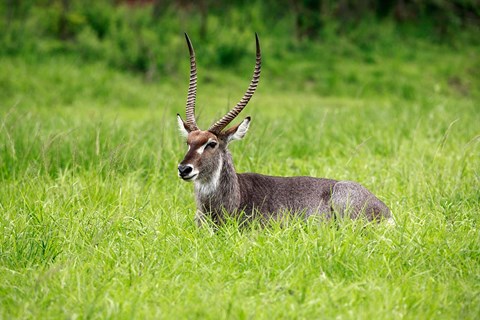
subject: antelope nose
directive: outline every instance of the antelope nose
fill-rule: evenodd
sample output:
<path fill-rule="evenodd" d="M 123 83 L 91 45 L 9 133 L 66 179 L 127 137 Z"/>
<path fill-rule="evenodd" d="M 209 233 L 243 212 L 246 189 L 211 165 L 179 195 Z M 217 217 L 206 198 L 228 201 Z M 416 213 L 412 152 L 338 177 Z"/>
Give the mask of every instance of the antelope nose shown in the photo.
<path fill-rule="evenodd" d="M 189 175 L 193 170 L 193 166 L 188 164 L 186 165 L 180 164 L 178 167 L 178 173 L 180 177 L 185 177 Z"/>

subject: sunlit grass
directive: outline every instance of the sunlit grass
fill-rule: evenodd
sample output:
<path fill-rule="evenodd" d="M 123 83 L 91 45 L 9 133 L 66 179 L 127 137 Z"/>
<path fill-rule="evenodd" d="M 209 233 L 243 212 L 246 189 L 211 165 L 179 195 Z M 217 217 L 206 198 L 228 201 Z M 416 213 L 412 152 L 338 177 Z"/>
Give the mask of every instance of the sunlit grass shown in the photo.
<path fill-rule="evenodd" d="M 2 61 L 0 132 L 0 240 L 0 318 L 338 318 L 362 319 L 475 318 L 480 314 L 479 145 L 478 79 L 466 74 L 459 84 L 468 84 L 469 94 L 454 86 L 448 87 L 448 78 L 479 63 L 463 59 L 470 54 L 448 52 L 443 55 L 432 54 L 433 61 L 457 61 L 457 69 L 429 66 L 427 76 L 420 71 L 426 58 L 416 58 L 409 62 L 394 58 L 373 65 L 351 63 L 352 81 L 360 83 L 354 93 L 349 84 L 343 86 L 344 74 L 332 75 L 332 94 L 322 97 L 322 78 L 286 89 L 293 65 L 285 76 L 276 75 L 266 66 L 258 93 L 241 116 L 252 115 L 253 123 L 246 139 L 231 145 L 237 169 L 275 175 L 309 175 L 359 181 L 380 197 L 392 210 L 398 223 L 393 227 L 346 221 L 339 224 L 293 221 L 289 224 L 241 229 L 232 221 L 216 232 L 196 228 L 193 218 L 195 208 L 192 187 L 176 178 L 176 166 L 186 148 L 176 130 L 175 114 L 183 111 L 187 77 L 173 77 L 173 82 L 145 83 L 140 77 L 121 73 L 99 63 L 82 65 L 67 56 L 34 63 L 11 57 Z M 200 126 L 206 126 L 242 96 L 251 72 L 250 64 L 245 76 L 214 70 L 210 82 L 200 75 L 198 109 Z M 386 85 L 376 92 L 376 82 L 384 76 Z"/>

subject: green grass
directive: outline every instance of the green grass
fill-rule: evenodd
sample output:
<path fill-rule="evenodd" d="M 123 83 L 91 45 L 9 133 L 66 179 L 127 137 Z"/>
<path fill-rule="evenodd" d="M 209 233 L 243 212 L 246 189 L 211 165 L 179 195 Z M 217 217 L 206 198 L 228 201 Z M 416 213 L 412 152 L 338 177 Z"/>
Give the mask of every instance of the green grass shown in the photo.
<path fill-rule="evenodd" d="M 474 319 L 480 314 L 480 108 L 480 81 L 472 70 L 479 70 L 478 48 L 468 46 L 461 50 L 424 45 L 407 50 L 370 53 L 357 59 L 334 59 L 326 47 L 293 53 L 268 63 L 269 50 L 264 50 L 265 62 L 260 89 L 244 113 L 254 118 L 247 138 L 230 146 L 238 170 L 275 175 L 309 175 L 359 181 L 375 193 L 392 209 L 398 223 L 394 228 L 351 222 L 317 224 L 294 221 L 286 226 L 241 230 L 232 221 L 215 233 L 195 227 L 193 188 L 176 177 L 176 166 L 186 149 L 177 131 L 175 113 L 183 113 L 188 74 L 165 76 L 157 83 L 144 82 L 139 76 L 121 72 L 99 63 L 86 63 L 68 55 L 31 59 L 19 57 L 3 58 L 0 68 L 0 229 L 0 318 L 139 318 L 217 318 Z M 235 76 L 231 70 L 205 70 L 199 61 L 198 122 L 203 128 L 239 99 L 250 78 L 251 63 L 244 63 L 245 72 Z M 278 64 L 283 60 L 288 67 L 282 71 Z M 316 59 L 319 50 L 327 59 Z"/>

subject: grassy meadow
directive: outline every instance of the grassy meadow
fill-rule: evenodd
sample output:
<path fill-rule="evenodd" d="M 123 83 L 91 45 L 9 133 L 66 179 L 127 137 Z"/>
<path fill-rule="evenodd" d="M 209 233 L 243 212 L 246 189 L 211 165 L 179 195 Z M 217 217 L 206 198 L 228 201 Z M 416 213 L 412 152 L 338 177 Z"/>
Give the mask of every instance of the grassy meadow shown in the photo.
<path fill-rule="evenodd" d="M 261 33 L 264 62 L 259 89 L 239 119 L 251 114 L 253 123 L 245 139 L 230 146 L 238 171 L 286 176 L 305 175 L 360 181 L 391 208 L 398 225 L 391 227 L 346 221 L 337 224 L 294 221 L 286 226 L 255 227 L 239 230 L 233 221 L 215 231 L 195 227 L 193 185 L 178 180 L 176 168 L 186 149 L 176 127 L 176 112 L 183 114 L 188 83 L 188 54 L 180 32 L 177 48 L 171 58 L 181 71 L 158 75 L 155 81 L 146 81 L 143 75 L 119 69 L 101 60 L 82 59 L 68 51 L 47 55 L 4 55 L 0 62 L 0 319 L 179 319 L 183 318 L 236 319 L 326 318 L 334 319 L 476 319 L 480 313 L 480 70 L 480 47 L 467 41 L 447 45 L 421 40 L 361 48 L 341 38 L 334 47 L 311 42 L 278 53 L 275 38 Z M 197 107 L 199 125 L 204 128 L 234 105 L 248 87 L 254 62 L 253 32 L 250 45 L 238 64 L 228 68 L 204 66 L 201 41 L 191 38 L 197 49 L 199 76 Z"/>

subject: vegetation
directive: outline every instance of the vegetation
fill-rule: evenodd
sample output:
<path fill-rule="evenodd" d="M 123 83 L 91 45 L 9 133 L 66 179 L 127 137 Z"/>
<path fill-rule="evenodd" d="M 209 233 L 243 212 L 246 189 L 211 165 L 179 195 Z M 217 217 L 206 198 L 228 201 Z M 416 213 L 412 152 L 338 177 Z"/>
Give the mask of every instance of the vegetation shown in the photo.
<path fill-rule="evenodd" d="M 47 17 L 61 16 L 61 4 L 35 6 L 24 0 L 2 36 L 0 80 L 0 318 L 217 318 L 474 319 L 480 314 L 480 156 L 480 97 L 478 25 L 464 26 L 451 35 L 424 28 L 426 21 L 398 23 L 394 18 L 368 19 L 340 31 L 336 21 L 324 20 L 319 35 L 299 39 L 292 28 L 296 16 L 286 14 L 275 23 L 260 16 L 261 2 L 250 7 L 234 6 L 225 14 L 208 13 L 205 39 L 201 39 L 201 15 L 172 6 L 155 25 L 151 6 L 111 6 L 105 1 L 86 6 L 71 2 L 68 31 L 63 39 Z M 199 73 L 198 113 L 200 127 L 205 127 L 240 98 L 250 79 L 254 61 L 254 30 L 259 32 L 264 58 L 260 87 L 244 113 L 252 115 L 252 125 L 245 139 L 231 147 L 238 172 L 253 171 L 273 175 L 308 175 L 360 181 L 391 207 L 398 224 L 393 227 L 348 221 L 326 223 L 291 221 L 287 225 L 239 230 L 233 220 L 216 232 L 195 227 L 192 185 L 179 181 L 175 169 L 185 150 L 182 138 L 177 134 L 175 114 L 184 110 L 188 76 L 188 53 L 181 33 L 187 29 L 197 50 Z"/>

